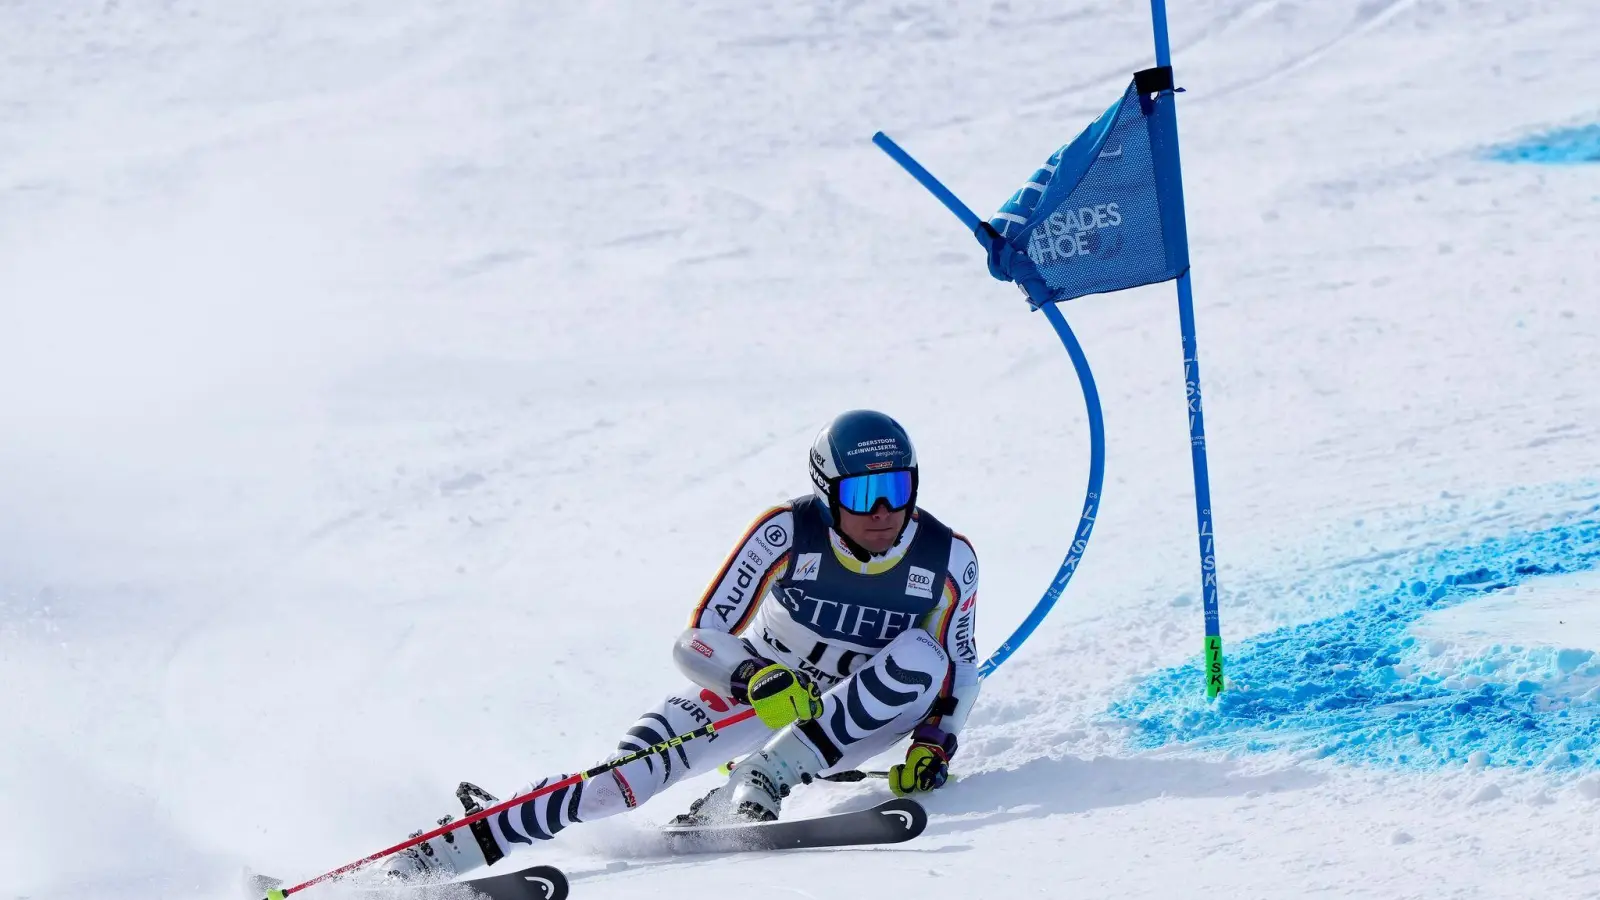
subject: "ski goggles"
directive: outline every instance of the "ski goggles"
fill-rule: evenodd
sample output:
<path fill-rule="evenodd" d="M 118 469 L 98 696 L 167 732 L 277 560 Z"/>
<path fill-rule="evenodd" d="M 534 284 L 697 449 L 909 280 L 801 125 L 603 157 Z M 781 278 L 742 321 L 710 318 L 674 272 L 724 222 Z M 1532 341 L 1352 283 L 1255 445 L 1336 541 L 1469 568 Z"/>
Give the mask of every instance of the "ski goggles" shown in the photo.
<path fill-rule="evenodd" d="M 915 490 L 914 472 L 907 470 L 894 470 L 842 477 L 838 480 L 836 490 L 840 507 L 853 513 L 865 515 L 871 513 L 881 500 L 885 502 L 891 512 L 906 508 L 911 503 Z"/>

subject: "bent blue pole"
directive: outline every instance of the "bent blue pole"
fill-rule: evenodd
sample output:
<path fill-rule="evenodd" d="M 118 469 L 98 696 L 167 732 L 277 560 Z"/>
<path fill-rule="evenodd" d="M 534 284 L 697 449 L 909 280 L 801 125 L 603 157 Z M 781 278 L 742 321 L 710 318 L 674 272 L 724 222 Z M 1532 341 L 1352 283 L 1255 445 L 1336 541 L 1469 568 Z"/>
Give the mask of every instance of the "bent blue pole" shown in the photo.
<path fill-rule="evenodd" d="M 1213 698 L 1224 689 L 1222 641 L 1220 636 L 1219 593 L 1216 572 L 1213 525 L 1193 301 L 1190 274 L 1187 268 L 1176 280 L 1183 349 L 1200 556 L 1205 639 L 1204 647 L 1207 698 Z M 1153 33 L 1158 67 L 1170 66 L 1170 49 L 1164 0 L 1151 0 Z M 1174 115 L 1173 178 L 1177 185 L 1178 223 L 1185 223 L 1175 119 Z"/>
<path fill-rule="evenodd" d="M 980 667 L 980 676 L 987 677 L 1015 652 L 1037 628 L 1055 605 L 1078 566 L 1093 528 L 1102 492 L 1104 469 L 1104 432 L 1100 401 L 1090 367 L 1080 345 L 1057 306 L 1052 303 L 1041 307 L 1054 328 L 1071 358 L 1081 383 L 1089 421 L 1091 451 L 1090 468 L 1086 496 L 1073 542 L 1054 579 L 1026 618 Z M 937 198 L 974 233 L 981 227 L 982 221 L 957 197 L 885 134 L 878 132 L 872 140 Z"/>
<path fill-rule="evenodd" d="M 981 221 L 975 213 L 888 136 L 881 131 L 874 134 L 872 141 L 900 165 L 938 199 L 972 231 L 976 231 L 981 225 Z"/>
<path fill-rule="evenodd" d="M 1090 367 L 1081 347 L 1056 304 L 1050 303 L 1040 307 L 1055 329 L 1072 360 L 1083 390 L 1089 423 L 1091 448 L 1090 471 L 1086 495 L 1074 541 L 1051 584 L 1024 621 L 991 655 L 980 667 L 980 675 L 986 677 L 1008 658 L 1034 631 L 1056 603 L 1078 566 L 1094 524 L 1101 496 L 1104 471 L 1104 433 L 1100 402 Z"/>

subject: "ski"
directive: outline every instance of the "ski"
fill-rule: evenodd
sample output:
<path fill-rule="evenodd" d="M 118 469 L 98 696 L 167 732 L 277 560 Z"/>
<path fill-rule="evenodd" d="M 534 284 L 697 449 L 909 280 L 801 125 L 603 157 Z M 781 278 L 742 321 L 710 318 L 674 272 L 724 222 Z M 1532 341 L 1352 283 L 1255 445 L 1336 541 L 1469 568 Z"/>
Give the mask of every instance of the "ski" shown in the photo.
<path fill-rule="evenodd" d="M 927 814 L 918 802 L 904 798 L 890 800 L 868 809 L 799 820 L 744 824 L 703 826 L 667 826 L 663 831 L 675 852 L 689 853 L 802 849 L 903 842 L 919 836 L 927 824 Z"/>
<path fill-rule="evenodd" d="M 496 872 L 454 882 L 397 882 L 383 886 L 357 883 L 349 885 L 343 896 L 387 900 L 411 897 L 462 897 L 461 888 L 471 890 L 473 896 L 496 900 L 565 900 L 570 885 L 561 869 L 547 865 L 535 865 L 514 871 Z M 261 876 L 247 876 L 247 881 L 256 895 L 265 892 L 267 900 L 284 900 L 290 891 L 277 889 L 279 881 Z"/>
<path fill-rule="evenodd" d="M 458 882 L 491 900 L 565 900 L 568 894 L 568 882 L 561 870 L 549 865 L 536 865 L 518 871 L 487 875 Z"/>

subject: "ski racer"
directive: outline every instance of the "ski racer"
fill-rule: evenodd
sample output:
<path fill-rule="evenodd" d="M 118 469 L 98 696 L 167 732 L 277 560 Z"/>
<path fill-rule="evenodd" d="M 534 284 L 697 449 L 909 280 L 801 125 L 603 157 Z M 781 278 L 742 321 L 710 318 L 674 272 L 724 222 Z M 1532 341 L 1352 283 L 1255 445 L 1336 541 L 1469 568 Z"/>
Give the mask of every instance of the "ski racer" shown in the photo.
<path fill-rule="evenodd" d="M 905 762 L 890 768 L 890 788 L 899 795 L 930 791 L 944 785 L 958 735 L 980 691 L 973 631 L 979 570 L 971 543 L 917 506 L 918 464 L 910 438 L 900 424 L 880 412 L 858 410 L 842 413 L 820 432 L 809 454 L 813 492 L 767 511 L 750 527 L 707 589 L 673 648 L 673 660 L 690 682 L 644 715 L 623 735 L 613 760 L 727 716 L 738 705 L 754 706 L 755 717 L 532 800 L 469 826 L 470 835 L 450 831 L 388 860 L 385 871 L 394 876 L 451 875 L 497 861 L 516 847 L 550 839 L 570 825 L 632 810 L 674 783 L 742 756 L 724 783 L 696 802 L 677 825 L 776 821 L 786 794 L 816 776 L 853 768 L 910 735 Z M 498 801 L 468 783 L 457 793 L 469 814 Z M 512 796 L 530 792 L 565 775 L 526 786 Z"/>

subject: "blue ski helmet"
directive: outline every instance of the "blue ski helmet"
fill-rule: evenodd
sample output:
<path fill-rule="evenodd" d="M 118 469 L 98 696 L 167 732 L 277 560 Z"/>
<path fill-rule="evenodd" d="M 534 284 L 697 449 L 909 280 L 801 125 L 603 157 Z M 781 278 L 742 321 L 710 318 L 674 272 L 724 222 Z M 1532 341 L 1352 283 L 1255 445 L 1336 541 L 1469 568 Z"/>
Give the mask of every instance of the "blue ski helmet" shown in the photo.
<path fill-rule="evenodd" d="M 865 515 L 880 504 L 886 504 L 891 511 L 914 508 L 918 479 L 916 453 L 908 434 L 900 424 L 885 414 L 869 410 L 851 410 L 841 414 L 821 430 L 810 452 L 810 471 L 814 493 L 825 505 L 831 524 L 838 525 L 841 506 Z"/>

